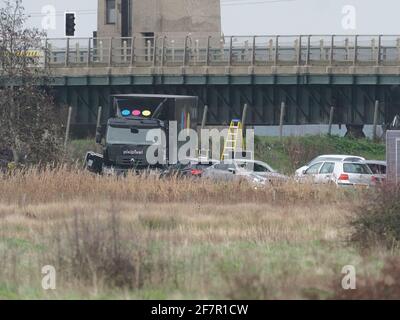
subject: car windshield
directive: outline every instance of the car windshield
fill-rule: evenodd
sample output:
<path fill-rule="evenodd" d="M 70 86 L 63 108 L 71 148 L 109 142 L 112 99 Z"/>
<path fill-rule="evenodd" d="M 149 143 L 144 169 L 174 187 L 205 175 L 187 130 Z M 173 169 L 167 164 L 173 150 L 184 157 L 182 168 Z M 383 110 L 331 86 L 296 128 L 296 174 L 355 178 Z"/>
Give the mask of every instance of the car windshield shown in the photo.
<path fill-rule="evenodd" d="M 274 170 L 266 164 L 262 164 L 257 162 L 245 161 L 237 161 L 237 166 L 240 168 L 250 171 L 259 172 L 257 173 L 273 172 L 277 172 Z"/>
<path fill-rule="evenodd" d="M 306 165 L 309 167 L 318 162 L 330 161 L 334 161 L 338 160 L 337 158 L 329 157 L 319 156 L 321 157 L 318 157 L 314 159 Z"/>
<path fill-rule="evenodd" d="M 372 174 L 372 172 L 368 166 L 369 165 L 357 163 L 346 163 L 344 164 L 343 165 L 343 169 L 344 173 L 357 174 Z"/>
<path fill-rule="evenodd" d="M 307 175 L 313 175 L 318 174 L 319 170 L 321 167 L 323 163 L 324 162 L 319 162 L 315 164 L 314 164 L 307 169 L 305 173 Z"/>
<path fill-rule="evenodd" d="M 136 129 L 132 130 L 131 128 L 127 128 L 115 127 L 110 126 L 107 131 L 107 144 L 129 144 L 148 145 L 152 145 L 158 143 L 157 138 L 158 137 L 161 137 L 161 129 Z M 149 137 L 156 137 L 155 139 L 148 139 L 147 134 L 152 131 Z"/>

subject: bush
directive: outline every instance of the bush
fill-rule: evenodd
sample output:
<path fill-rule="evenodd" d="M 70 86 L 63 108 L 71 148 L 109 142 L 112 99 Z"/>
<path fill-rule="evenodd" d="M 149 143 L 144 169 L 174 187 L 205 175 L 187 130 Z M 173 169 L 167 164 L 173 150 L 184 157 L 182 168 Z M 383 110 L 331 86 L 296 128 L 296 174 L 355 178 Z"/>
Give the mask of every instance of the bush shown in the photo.
<path fill-rule="evenodd" d="M 294 137 L 289 137 L 285 139 L 284 145 L 284 149 L 287 154 L 294 169 L 296 169 L 302 166 L 321 154 L 327 154 L 334 153 L 334 149 L 327 143 L 325 137 L 321 136 L 308 136 L 301 139 Z"/>
<path fill-rule="evenodd" d="M 400 200 L 399 196 L 400 190 L 400 186 L 391 185 L 387 184 L 366 194 L 365 199 L 357 209 L 357 216 L 350 224 L 356 229 L 352 236 L 352 240 L 364 247 L 382 244 L 389 248 L 393 248 L 394 246 L 398 246 L 400 239 Z"/>

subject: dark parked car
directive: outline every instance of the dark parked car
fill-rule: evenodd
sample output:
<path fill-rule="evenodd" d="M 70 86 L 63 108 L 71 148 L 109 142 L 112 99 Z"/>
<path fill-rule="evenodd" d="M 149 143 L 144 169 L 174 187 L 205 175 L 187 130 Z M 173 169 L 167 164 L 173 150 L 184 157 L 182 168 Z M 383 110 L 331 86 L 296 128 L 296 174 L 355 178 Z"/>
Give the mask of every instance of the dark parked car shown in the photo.
<path fill-rule="evenodd" d="M 191 161 L 187 164 L 179 163 L 170 166 L 161 173 L 161 177 L 193 177 L 197 178 L 202 177 L 204 170 L 210 167 L 216 163 L 216 161 L 210 160 L 198 162 L 198 160 L 188 160 Z"/>
<path fill-rule="evenodd" d="M 379 178 L 381 181 L 385 181 L 386 179 L 387 162 L 385 161 L 367 160 L 366 163 L 369 167 L 375 176 Z"/>

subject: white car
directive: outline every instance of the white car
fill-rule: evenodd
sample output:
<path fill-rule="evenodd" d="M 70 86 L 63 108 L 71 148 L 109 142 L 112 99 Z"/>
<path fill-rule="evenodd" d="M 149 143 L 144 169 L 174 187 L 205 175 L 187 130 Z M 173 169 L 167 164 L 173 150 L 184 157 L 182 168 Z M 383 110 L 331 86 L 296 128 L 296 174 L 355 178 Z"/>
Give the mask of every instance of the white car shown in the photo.
<path fill-rule="evenodd" d="M 369 167 L 365 162 L 335 161 L 321 161 L 312 165 L 305 171 L 303 176 L 298 179 L 301 181 L 307 181 L 318 184 L 334 183 L 339 186 L 363 186 L 367 187 L 375 185 L 380 182 L 380 179 L 374 175 Z"/>
<path fill-rule="evenodd" d="M 311 161 L 306 165 L 296 170 L 295 175 L 296 177 L 300 177 L 303 176 L 306 170 L 313 165 L 319 162 L 328 161 L 341 161 L 356 162 L 365 161 L 365 159 L 361 157 L 349 155 L 321 155 Z"/>

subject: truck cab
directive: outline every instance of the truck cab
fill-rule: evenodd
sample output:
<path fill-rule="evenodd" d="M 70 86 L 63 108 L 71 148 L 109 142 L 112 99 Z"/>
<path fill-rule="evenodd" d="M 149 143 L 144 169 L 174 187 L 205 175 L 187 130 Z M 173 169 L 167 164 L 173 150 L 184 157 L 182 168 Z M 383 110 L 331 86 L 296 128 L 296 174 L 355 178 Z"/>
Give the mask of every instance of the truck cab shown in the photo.
<path fill-rule="evenodd" d="M 138 169 L 146 168 L 150 166 L 146 159 L 146 156 L 149 146 L 162 142 L 155 139 L 150 140 L 147 135 L 151 130 L 155 131 L 155 135 L 162 136 L 162 132 L 166 133 L 166 128 L 163 121 L 152 119 L 125 119 L 115 118 L 108 121 L 105 139 L 106 143 L 104 149 L 104 165 L 109 167 L 113 166 L 123 169 L 137 168 Z"/>

